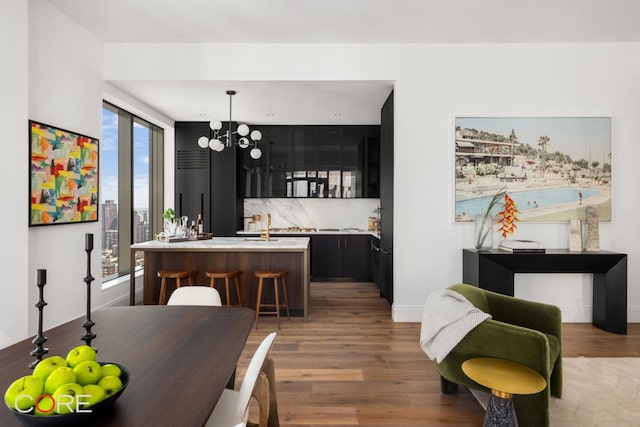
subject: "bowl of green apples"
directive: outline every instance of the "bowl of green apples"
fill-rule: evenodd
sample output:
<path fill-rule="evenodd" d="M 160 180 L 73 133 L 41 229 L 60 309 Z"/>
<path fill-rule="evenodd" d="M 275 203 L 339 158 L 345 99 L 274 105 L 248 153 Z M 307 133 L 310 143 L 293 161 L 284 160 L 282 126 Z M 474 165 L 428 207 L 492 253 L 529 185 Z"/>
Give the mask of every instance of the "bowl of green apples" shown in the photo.
<path fill-rule="evenodd" d="M 36 365 L 31 374 L 16 379 L 7 389 L 4 396 L 6 406 L 26 425 L 43 426 L 53 426 L 82 425 L 88 423 L 87 418 L 108 408 L 119 398 L 126 388 L 130 380 L 130 373 L 127 368 L 118 363 L 97 361 L 96 351 L 91 346 L 81 345 L 71 350 L 65 358 L 58 356 L 51 356 L 43 359 Z"/>

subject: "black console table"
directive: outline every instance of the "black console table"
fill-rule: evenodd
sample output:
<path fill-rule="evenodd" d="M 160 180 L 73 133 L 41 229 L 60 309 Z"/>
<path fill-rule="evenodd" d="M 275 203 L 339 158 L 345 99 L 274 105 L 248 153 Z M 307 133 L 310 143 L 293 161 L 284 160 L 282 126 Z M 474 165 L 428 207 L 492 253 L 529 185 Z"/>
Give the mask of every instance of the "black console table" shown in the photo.
<path fill-rule="evenodd" d="M 514 296 L 514 273 L 593 273 L 593 325 L 606 331 L 622 334 L 627 334 L 627 254 L 605 251 L 595 252 L 571 252 L 567 250 L 548 250 L 543 254 L 515 254 L 498 250 L 480 251 L 473 249 L 463 249 L 463 282 L 506 295 Z"/>

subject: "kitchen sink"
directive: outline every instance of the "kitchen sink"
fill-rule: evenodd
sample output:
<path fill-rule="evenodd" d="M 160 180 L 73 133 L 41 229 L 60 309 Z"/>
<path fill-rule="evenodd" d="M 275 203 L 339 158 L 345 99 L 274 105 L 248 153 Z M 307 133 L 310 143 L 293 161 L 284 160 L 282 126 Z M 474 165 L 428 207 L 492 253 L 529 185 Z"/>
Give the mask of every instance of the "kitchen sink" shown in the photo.
<path fill-rule="evenodd" d="M 244 238 L 245 241 L 257 241 L 255 242 L 262 241 L 267 242 L 267 240 L 262 238 Z M 274 239 L 272 238 L 268 241 L 276 241 L 279 239 Z"/>

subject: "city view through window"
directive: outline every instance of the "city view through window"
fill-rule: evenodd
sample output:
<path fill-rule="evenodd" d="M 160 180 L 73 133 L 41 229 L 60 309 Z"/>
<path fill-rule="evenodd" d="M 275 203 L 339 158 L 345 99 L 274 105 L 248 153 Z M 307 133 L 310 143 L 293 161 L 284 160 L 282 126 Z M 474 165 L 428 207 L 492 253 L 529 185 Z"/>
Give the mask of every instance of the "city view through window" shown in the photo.
<path fill-rule="evenodd" d="M 100 203 L 102 223 L 102 278 L 103 282 L 130 272 L 120 271 L 119 256 L 127 257 L 129 252 L 127 247 L 121 252 L 119 246 L 123 242 L 119 233 L 130 233 L 133 243 L 150 240 L 149 201 L 149 182 L 150 170 L 149 165 L 151 138 L 151 125 L 136 118 L 132 120 L 120 120 L 117 108 L 105 105 L 103 111 L 101 157 L 101 198 Z M 132 207 L 131 230 L 122 230 L 119 223 L 119 213 L 118 206 L 124 204 L 128 197 Z M 127 172 L 118 167 L 120 158 L 119 153 L 123 149 L 130 150 L 132 165 L 131 176 L 127 176 Z M 131 190 L 120 195 L 119 184 L 129 181 Z M 119 141 L 119 135 L 132 135 L 133 141 Z M 132 127 L 132 132 L 123 132 L 119 127 L 124 125 Z M 135 269 L 142 268 L 142 259 L 136 261 Z"/>

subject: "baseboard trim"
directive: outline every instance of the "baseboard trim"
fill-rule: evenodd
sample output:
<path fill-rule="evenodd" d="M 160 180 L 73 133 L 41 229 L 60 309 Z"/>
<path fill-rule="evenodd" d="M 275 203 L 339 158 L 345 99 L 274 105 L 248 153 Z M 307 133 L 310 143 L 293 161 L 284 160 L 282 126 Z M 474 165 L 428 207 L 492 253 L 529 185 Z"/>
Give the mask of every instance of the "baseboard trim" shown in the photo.
<path fill-rule="evenodd" d="M 129 306 L 129 293 L 123 295 L 116 299 L 96 307 L 96 309 L 100 309 L 110 307 L 125 306 Z M 142 300 L 143 289 L 136 289 L 135 298 L 136 304 Z"/>
<path fill-rule="evenodd" d="M 422 322 L 423 305 L 401 305 L 394 303 L 392 307 L 392 317 L 395 322 Z M 592 311 L 591 307 L 559 306 L 562 313 L 562 319 L 564 323 L 591 323 L 592 319 Z M 640 323 L 640 306 L 628 307 L 628 312 L 627 323 Z"/>

